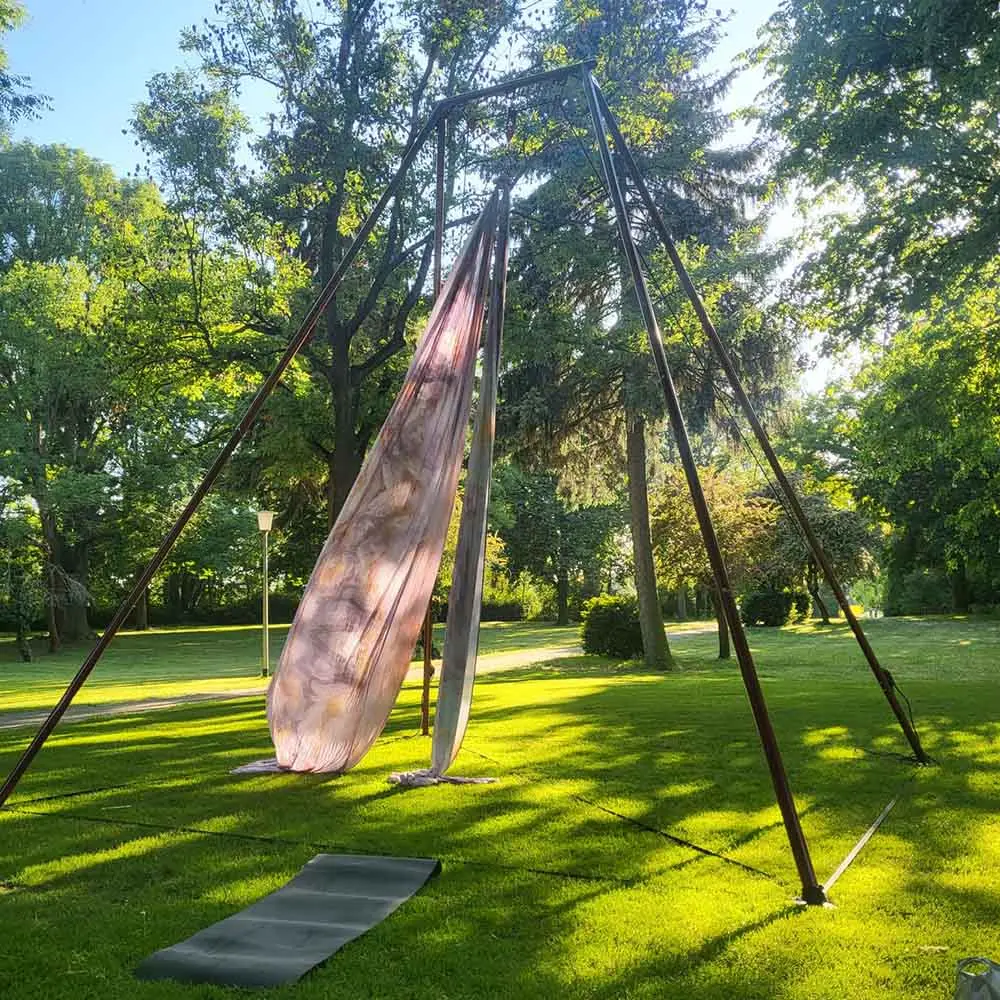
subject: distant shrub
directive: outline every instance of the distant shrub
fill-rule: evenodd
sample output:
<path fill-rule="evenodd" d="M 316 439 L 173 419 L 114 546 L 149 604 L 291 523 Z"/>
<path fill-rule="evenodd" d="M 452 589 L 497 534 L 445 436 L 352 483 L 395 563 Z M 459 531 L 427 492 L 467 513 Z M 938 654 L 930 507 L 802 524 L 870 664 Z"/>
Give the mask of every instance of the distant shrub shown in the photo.
<path fill-rule="evenodd" d="M 497 602 L 484 599 L 481 604 L 480 621 L 485 622 L 510 622 L 524 620 L 523 608 L 520 602 L 515 601 Z M 432 602 L 432 615 L 435 622 L 443 624 L 447 622 L 449 605 L 447 601 L 439 598 L 434 598 Z"/>
<path fill-rule="evenodd" d="M 488 622 L 510 622 L 523 620 L 525 616 L 523 606 L 519 601 L 489 602 L 484 601 L 482 606 L 481 621 Z"/>
<path fill-rule="evenodd" d="M 153 627 L 181 625 L 214 625 L 221 626 L 260 625 L 262 618 L 262 600 L 259 595 L 222 605 L 199 607 L 183 612 L 171 606 L 151 603 L 148 610 L 149 622 Z M 286 624 L 292 621 L 301 597 L 300 593 L 272 592 L 269 601 L 269 619 L 272 624 Z M 88 619 L 92 627 L 103 628 L 110 622 L 116 610 L 114 606 L 95 605 L 88 608 Z"/>
<path fill-rule="evenodd" d="M 759 625 L 773 627 L 779 627 L 786 624 L 792 619 L 794 610 L 794 599 L 791 593 L 775 590 L 763 590 L 746 594 L 741 603 L 741 616 L 744 623 L 750 626 Z"/>
<path fill-rule="evenodd" d="M 619 596 L 603 595 L 591 599 L 585 603 L 582 613 L 582 644 L 585 652 L 619 658 L 636 658 L 642 655 L 643 650 L 637 603 L 634 599 Z"/>
<path fill-rule="evenodd" d="M 535 620 L 542 614 L 544 600 L 540 589 L 545 586 L 525 572 L 515 580 L 511 580 L 506 574 L 491 571 L 488 566 L 482 596 L 481 621 L 506 621 Z M 436 620 L 445 621 L 447 614 L 447 594 L 437 599 L 441 607 L 441 616 Z"/>
<path fill-rule="evenodd" d="M 979 603 L 975 602 L 970 604 L 969 609 L 969 614 L 976 616 L 996 616 L 1000 610 L 1000 605 L 989 603 Z"/>

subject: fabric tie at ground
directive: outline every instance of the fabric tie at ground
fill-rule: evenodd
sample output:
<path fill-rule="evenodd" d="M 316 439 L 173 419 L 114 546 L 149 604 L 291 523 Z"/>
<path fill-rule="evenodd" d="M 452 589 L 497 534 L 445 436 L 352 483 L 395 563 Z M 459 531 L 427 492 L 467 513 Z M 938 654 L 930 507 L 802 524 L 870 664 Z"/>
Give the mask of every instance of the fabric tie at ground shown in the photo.
<path fill-rule="evenodd" d="M 230 774 L 256 774 L 279 773 L 292 773 L 288 768 L 284 768 L 279 765 L 276 757 L 264 759 L 250 762 L 232 769 Z"/>
<path fill-rule="evenodd" d="M 465 777 L 436 774 L 430 769 L 405 772 L 392 772 L 387 780 L 391 784 L 395 784 L 404 787 L 424 787 L 436 785 L 441 783 L 461 785 L 472 784 L 485 784 L 496 783 L 499 779 L 492 777 Z"/>

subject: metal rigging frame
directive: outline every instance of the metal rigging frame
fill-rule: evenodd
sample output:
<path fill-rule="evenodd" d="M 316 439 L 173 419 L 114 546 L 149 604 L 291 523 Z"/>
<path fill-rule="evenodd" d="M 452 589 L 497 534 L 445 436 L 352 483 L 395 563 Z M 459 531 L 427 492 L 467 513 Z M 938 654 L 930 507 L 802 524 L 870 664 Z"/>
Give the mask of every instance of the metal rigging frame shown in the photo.
<path fill-rule="evenodd" d="M 361 226 L 337 268 L 318 295 L 273 370 L 267 376 L 197 489 L 116 611 L 66 689 L 0 788 L 0 808 L 7 801 L 171 550 L 174 543 L 251 427 L 290 363 L 313 334 L 318 321 L 390 201 L 398 194 L 408 171 L 431 134 L 437 132 L 433 285 L 435 298 L 441 288 L 445 198 L 446 137 L 450 113 L 473 102 L 509 94 L 523 88 L 564 81 L 578 75 L 587 100 L 604 176 L 614 207 L 619 233 L 682 463 L 755 722 L 802 887 L 801 899 L 810 905 L 827 903 L 825 888 L 818 882 L 751 652 L 701 484 L 631 226 L 624 186 L 607 138 L 607 131 L 688 297 L 817 562 L 822 569 L 880 687 L 904 733 L 918 763 L 930 763 L 914 727 L 899 703 L 891 674 L 881 666 L 811 525 L 743 386 L 729 352 L 714 327 L 602 91 L 593 78 L 594 60 L 588 60 L 440 100 L 404 151 L 397 171 Z M 424 626 L 424 692 L 422 704 L 422 730 L 428 732 L 432 642 L 429 611 Z"/>

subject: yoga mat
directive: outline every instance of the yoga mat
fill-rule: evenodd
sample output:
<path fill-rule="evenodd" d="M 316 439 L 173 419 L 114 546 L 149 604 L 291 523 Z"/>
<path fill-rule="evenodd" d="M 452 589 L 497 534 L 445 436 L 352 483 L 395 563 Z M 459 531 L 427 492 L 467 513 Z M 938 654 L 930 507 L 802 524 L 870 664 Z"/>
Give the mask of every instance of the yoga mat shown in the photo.
<path fill-rule="evenodd" d="M 322 854 L 316 856 L 285 886 L 242 911 L 194 934 L 183 942 L 157 952 L 142 962 L 136 970 L 137 978 L 264 988 L 295 982 L 342 947 L 385 919 L 440 870 L 440 862 L 434 859 Z"/>

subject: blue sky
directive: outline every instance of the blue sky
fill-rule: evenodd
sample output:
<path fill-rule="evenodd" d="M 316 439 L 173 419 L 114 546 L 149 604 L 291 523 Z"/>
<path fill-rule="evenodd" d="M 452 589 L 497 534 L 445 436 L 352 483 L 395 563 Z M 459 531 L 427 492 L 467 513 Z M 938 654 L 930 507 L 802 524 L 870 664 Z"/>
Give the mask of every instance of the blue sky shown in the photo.
<path fill-rule="evenodd" d="M 181 28 L 202 19 L 213 10 L 211 0 L 27 0 L 29 22 L 4 40 L 13 72 L 29 76 L 34 89 L 52 98 L 52 109 L 37 120 L 21 124 L 14 136 L 43 143 L 65 143 L 111 163 L 120 173 L 135 167 L 137 158 L 133 140 L 121 134 L 128 124 L 132 107 L 145 96 L 145 81 L 156 72 L 170 70 L 182 61 L 177 45 Z"/>
<path fill-rule="evenodd" d="M 154 73 L 168 71 L 185 62 L 177 46 L 181 29 L 213 15 L 213 0 L 26 0 L 30 18 L 27 25 L 4 40 L 13 72 L 30 76 L 34 89 L 51 97 L 53 108 L 38 120 L 20 124 L 14 135 L 41 143 L 66 143 L 110 163 L 120 174 L 135 168 L 139 158 L 132 139 L 124 134 L 134 105 L 145 97 L 145 83 Z M 718 65 L 727 65 L 733 56 L 753 43 L 756 30 L 776 6 L 777 0 L 742 0 L 728 27 L 728 36 L 717 55 Z M 731 99 L 734 104 L 747 103 L 761 86 L 759 76 L 746 78 Z"/>

